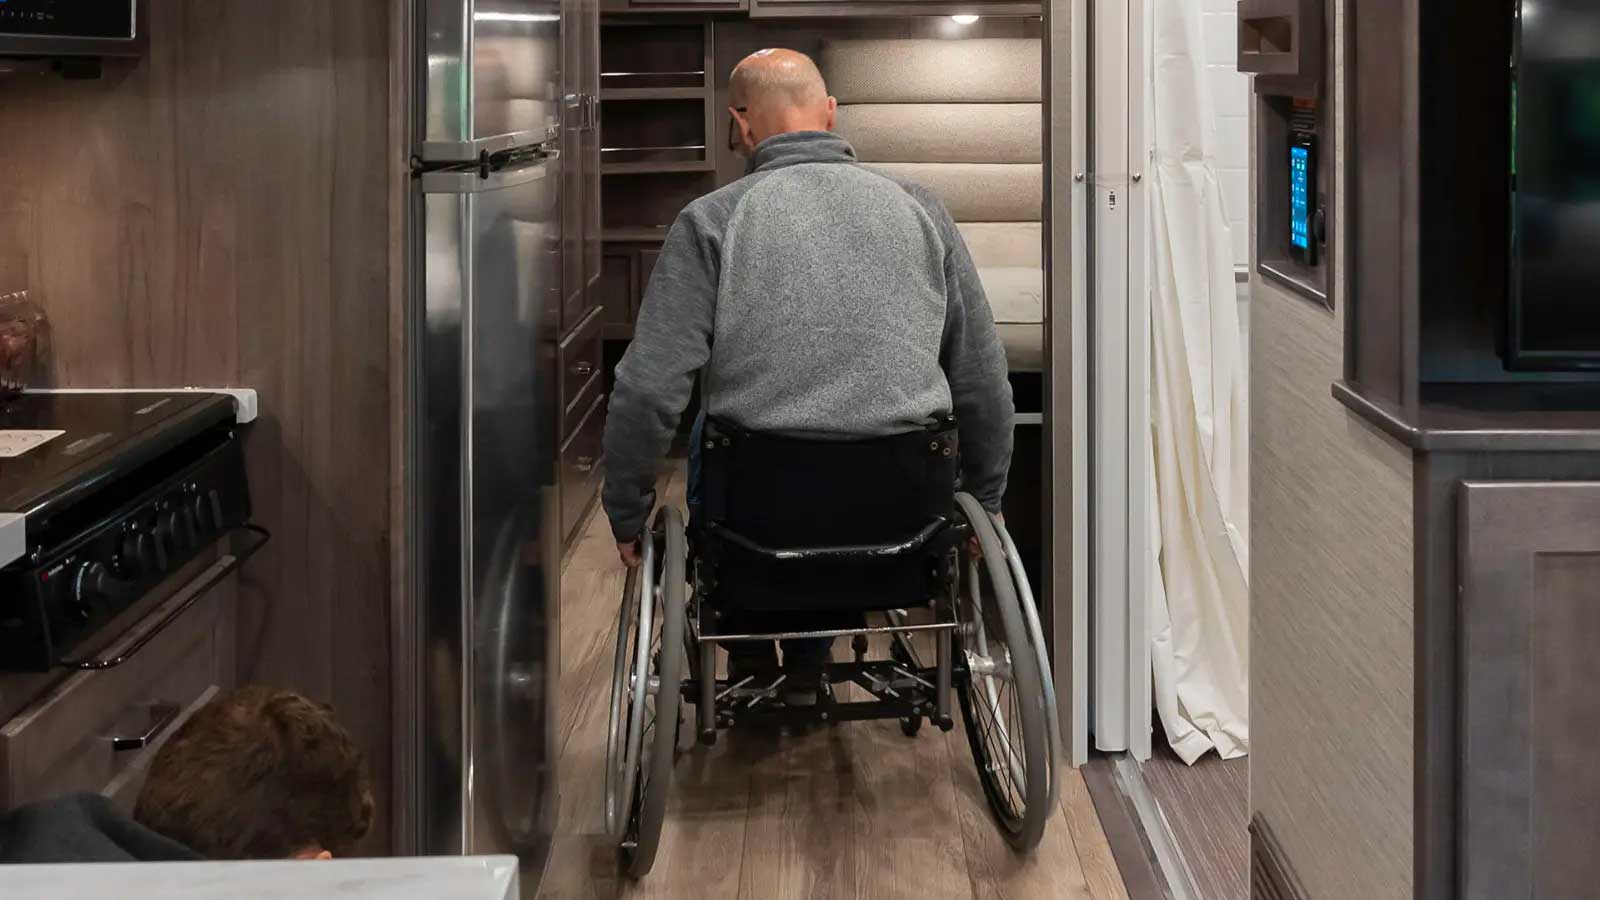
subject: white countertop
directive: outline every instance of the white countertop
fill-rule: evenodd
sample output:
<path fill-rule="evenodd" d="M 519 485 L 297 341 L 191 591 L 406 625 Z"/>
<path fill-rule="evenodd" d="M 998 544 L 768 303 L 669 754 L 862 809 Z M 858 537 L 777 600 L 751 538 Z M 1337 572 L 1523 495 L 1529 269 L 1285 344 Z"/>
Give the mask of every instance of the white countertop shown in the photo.
<path fill-rule="evenodd" d="M 0 880 L 6 900 L 77 900 L 81 898 L 117 898 L 121 900 L 309 900 L 330 897 L 366 900 L 518 900 L 517 858 L 508 856 L 303 861 L 158 863 L 0 866 Z"/>

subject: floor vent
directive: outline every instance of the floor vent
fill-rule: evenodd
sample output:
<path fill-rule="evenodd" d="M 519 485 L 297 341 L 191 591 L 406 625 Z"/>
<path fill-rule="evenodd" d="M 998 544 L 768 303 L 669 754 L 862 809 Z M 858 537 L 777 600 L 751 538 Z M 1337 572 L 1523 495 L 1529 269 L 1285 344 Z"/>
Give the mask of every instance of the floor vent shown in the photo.
<path fill-rule="evenodd" d="M 1258 816 L 1250 824 L 1251 846 L 1251 900 L 1310 900 L 1295 879 L 1281 848 L 1263 819 Z"/>

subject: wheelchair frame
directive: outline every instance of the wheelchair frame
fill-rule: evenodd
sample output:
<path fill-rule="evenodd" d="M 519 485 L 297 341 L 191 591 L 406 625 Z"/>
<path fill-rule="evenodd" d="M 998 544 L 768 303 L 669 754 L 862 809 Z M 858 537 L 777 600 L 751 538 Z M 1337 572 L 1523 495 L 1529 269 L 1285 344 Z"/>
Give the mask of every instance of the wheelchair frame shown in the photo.
<path fill-rule="evenodd" d="M 682 702 L 695 704 L 696 737 L 704 746 L 714 743 L 719 731 L 754 722 L 787 725 L 898 719 L 906 737 L 915 737 L 925 719 L 948 731 L 954 727 L 951 694 L 956 695 L 989 807 L 1005 839 L 1019 853 L 1037 846 L 1058 795 L 1059 724 L 1043 634 L 1020 558 L 1008 533 L 970 495 L 957 496 L 957 520 L 934 522 L 907 541 L 888 545 L 770 550 L 725 530 L 718 537 L 769 559 L 790 561 L 863 559 L 925 552 L 930 541 L 953 530 L 956 546 L 945 568 L 946 583 L 917 622 L 904 610 L 886 611 L 883 625 L 770 633 L 708 634 L 698 577 L 693 594 L 688 593 L 688 549 L 682 514 L 668 507 L 658 511 L 644 547 L 644 562 L 630 573 L 619 616 L 606 766 L 606 821 L 628 875 L 641 878 L 654 864 L 676 757 L 681 753 Z M 825 663 L 816 704 L 791 707 L 782 697 L 787 674 L 780 669 L 770 682 L 751 674 L 736 682 L 716 676 L 718 647 L 732 642 L 851 637 L 854 661 Z M 912 636 L 932 635 L 934 665 L 922 666 Z M 832 685 L 855 684 L 872 699 L 843 701 L 834 697 Z M 866 659 L 873 636 L 890 637 L 889 660 Z M 969 536 L 976 538 L 983 556 L 972 560 L 960 547 Z M 1014 696 L 1002 703 L 1008 684 Z"/>

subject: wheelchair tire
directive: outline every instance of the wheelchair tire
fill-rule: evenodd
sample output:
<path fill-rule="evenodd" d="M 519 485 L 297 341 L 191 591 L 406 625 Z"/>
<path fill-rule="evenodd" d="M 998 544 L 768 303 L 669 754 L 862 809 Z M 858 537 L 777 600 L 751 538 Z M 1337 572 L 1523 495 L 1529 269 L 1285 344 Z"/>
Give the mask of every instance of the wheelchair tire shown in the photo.
<path fill-rule="evenodd" d="M 958 668 L 956 689 L 969 741 L 987 801 L 1004 838 L 1016 852 L 1029 852 L 1039 844 L 1052 810 L 1050 799 L 1054 777 L 1043 676 L 1044 664 L 1036 652 L 1000 538 L 988 513 L 970 495 L 960 494 L 957 501 L 983 552 L 983 561 L 969 563 L 957 609 L 963 625 L 956 649 L 963 662 Z M 974 670 L 974 664 L 1000 666 L 1001 674 Z"/>
<path fill-rule="evenodd" d="M 638 762 L 630 757 L 630 736 L 634 726 L 629 694 L 633 677 L 635 637 L 641 626 L 639 617 L 641 593 L 653 593 L 654 541 L 646 543 L 645 558 L 639 567 L 629 570 L 621 598 L 614 652 L 614 664 L 606 749 L 604 802 L 607 833 L 616 841 L 622 841 L 631 811 L 633 790 L 629 774 L 634 774 Z"/>
<path fill-rule="evenodd" d="M 683 516 L 677 509 L 664 508 L 656 515 L 655 539 L 659 548 L 659 633 L 648 676 L 656 680 L 653 730 L 649 735 L 649 753 L 641 753 L 628 826 L 620 847 L 623 865 L 630 878 L 641 878 L 651 870 L 658 850 L 676 760 L 679 735 L 683 677 L 687 663 L 684 642 L 688 588 L 686 576 L 687 546 Z"/>

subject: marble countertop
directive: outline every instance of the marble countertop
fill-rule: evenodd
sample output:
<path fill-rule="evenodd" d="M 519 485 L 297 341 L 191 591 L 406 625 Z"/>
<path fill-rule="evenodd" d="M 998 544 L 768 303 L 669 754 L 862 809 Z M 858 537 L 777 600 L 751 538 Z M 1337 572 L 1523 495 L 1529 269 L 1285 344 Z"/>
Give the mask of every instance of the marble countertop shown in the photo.
<path fill-rule="evenodd" d="M 304 861 L 159 863 L 0 866 L 0 880 L 6 900 L 63 900 L 94 897 L 120 898 L 127 900 L 313 900 L 317 898 L 351 898 L 355 900 L 414 900 L 518 900 L 518 860 L 511 856 L 488 856 Z"/>

